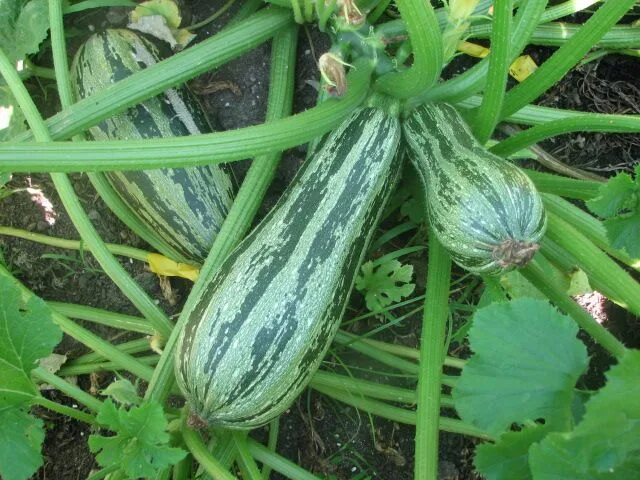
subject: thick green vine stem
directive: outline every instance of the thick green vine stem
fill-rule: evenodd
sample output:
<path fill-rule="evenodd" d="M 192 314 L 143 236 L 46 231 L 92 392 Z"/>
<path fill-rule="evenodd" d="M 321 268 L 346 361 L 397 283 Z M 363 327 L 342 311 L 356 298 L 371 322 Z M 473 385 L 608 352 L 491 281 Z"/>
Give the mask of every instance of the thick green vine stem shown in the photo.
<path fill-rule="evenodd" d="M 249 18 L 225 29 L 221 32 L 206 40 L 120 81 L 96 94 L 86 98 L 48 119 L 46 124 L 52 138 L 58 140 L 66 139 L 98 123 L 102 120 L 121 112 L 132 106 L 225 63 L 254 48 L 270 38 L 281 29 L 291 23 L 291 12 L 275 7 L 257 12 Z M 31 132 L 18 137 L 17 142 L 31 139 Z"/>
<path fill-rule="evenodd" d="M 408 110 L 427 101 L 437 102 L 442 101 L 453 103 L 460 101 L 480 91 L 484 87 L 489 65 L 489 59 L 485 58 L 476 65 L 454 78 L 436 85 L 418 94 L 407 102 Z M 548 1 L 546 0 L 529 0 L 519 8 L 515 17 L 511 47 L 511 60 L 515 59 L 521 52 L 527 44 L 528 40 L 536 27 Z"/>
<path fill-rule="evenodd" d="M 608 30 L 634 6 L 636 0 L 617 0 L 604 2 L 600 8 L 583 24 L 577 32 L 529 77 L 509 91 L 505 98 L 500 118 L 505 118 L 530 103 L 543 93 L 555 83 L 565 76 L 568 71 L 584 57 L 588 52 L 605 34 Z"/>
<path fill-rule="evenodd" d="M 621 358 L 627 350 L 623 344 L 601 325 L 588 313 L 564 292 L 562 285 L 552 282 L 540 266 L 538 261 L 535 257 L 528 265 L 520 270 L 520 273 L 553 302 L 559 308 L 563 310 L 576 321 L 577 324 L 584 330 L 598 343 L 606 350 L 617 358 Z"/>
<path fill-rule="evenodd" d="M 607 237 L 606 230 L 602 222 L 576 206 L 556 195 L 543 194 L 543 199 L 546 209 L 569 223 L 597 246 L 611 256 L 624 263 L 635 270 L 640 271 L 640 258 L 633 258 L 626 253 L 626 251 L 614 248 Z"/>
<path fill-rule="evenodd" d="M 637 133 L 640 129 L 640 116 L 610 114 L 606 115 L 595 115 L 585 114 L 585 115 L 551 121 L 544 124 L 535 126 L 514 135 L 490 148 L 493 153 L 505 157 L 546 139 L 560 135 L 575 132 Z"/>
<path fill-rule="evenodd" d="M 586 201 L 598 196 L 600 187 L 602 183 L 589 180 L 580 180 L 553 174 L 524 169 L 525 172 L 533 182 L 538 190 L 543 193 L 557 195 L 564 197 Z"/>
<path fill-rule="evenodd" d="M 488 70 L 482 103 L 475 114 L 472 125 L 474 134 L 481 144 L 485 144 L 489 139 L 498 122 L 498 119 L 505 93 L 511 60 L 511 39 L 513 4 L 513 0 L 496 0 L 494 7 Z"/>
<path fill-rule="evenodd" d="M 374 66 L 366 59 L 359 59 L 354 64 L 354 68 L 347 78 L 348 91 L 342 98 L 328 100 L 317 106 L 296 115 L 267 123 L 228 131 L 185 137 L 147 139 L 142 141 L 98 141 L 77 143 L 61 142 L 19 144 L 7 143 L 0 144 L 0 171 L 21 172 L 52 172 L 127 170 L 139 170 L 168 167 L 181 168 L 189 166 L 206 165 L 245 159 L 287 149 L 309 141 L 331 130 L 352 113 L 353 109 L 362 103 L 368 94 L 370 77 Z M 147 68 L 123 81 L 145 72 Z"/>
<path fill-rule="evenodd" d="M 605 295 L 609 294 L 624 304 L 627 309 L 635 314 L 640 316 L 640 284 L 635 280 L 622 268 L 575 228 L 551 212 L 547 212 L 548 224 L 547 237 L 552 240 L 575 258 L 579 266 L 589 277 L 595 279 L 601 286 L 606 286 Z"/>
<path fill-rule="evenodd" d="M 42 244 L 70 250 L 88 250 L 81 240 L 72 240 L 40 234 L 25 230 L 9 227 L 0 226 L 0 235 L 4 235 L 36 242 Z M 131 258 L 146 262 L 150 252 L 124 245 L 105 243 L 106 247 L 112 254 Z"/>
<path fill-rule="evenodd" d="M 254 161 L 218 234 L 183 310 L 189 311 L 212 275 L 226 257 L 242 238 L 250 226 L 265 193 L 272 179 L 280 156 L 275 154 Z M 272 64 L 268 105 L 268 118 L 275 121 L 270 124 L 277 123 L 276 119 L 287 115 L 290 111 L 293 97 L 297 27 L 291 27 L 275 36 L 272 46 Z M 173 382 L 173 355 L 179 333 L 186 320 L 186 315 L 181 315 L 173 333 L 166 344 L 162 355 L 146 393 L 146 398 L 153 398 L 163 402 L 169 393 Z"/>
<path fill-rule="evenodd" d="M 374 87 L 386 94 L 402 98 L 408 98 L 418 94 L 432 86 L 439 78 L 443 65 L 443 47 L 442 36 L 434 10 L 430 2 L 422 0 L 397 0 L 396 3 L 406 24 L 409 37 L 413 46 L 413 53 L 414 57 L 413 64 L 407 71 L 390 73 L 379 78 Z"/>
<path fill-rule="evenodd" d="M 193 456 L 199 463 L 207 473 L 217 480 L 237 480 L 235 476 L 230 473 L 209 451 L 207 447 L 203 442 L 199 434 L 184 424 L 182 430 L 182 437 L 185 444 Z"/>
<path fill-rule="evenodd" d="M 451 262 L 449 255 L 431 230 L 429 238 L 427 285 L 422 327 L 417 393 L 417 399 L 414 479 L 419 480 L 438 479 L 438 455 L 440 408 L 442 368 L 445 356 L 445 339 L 446 325 L 449 315 L 448 305 Z"/>

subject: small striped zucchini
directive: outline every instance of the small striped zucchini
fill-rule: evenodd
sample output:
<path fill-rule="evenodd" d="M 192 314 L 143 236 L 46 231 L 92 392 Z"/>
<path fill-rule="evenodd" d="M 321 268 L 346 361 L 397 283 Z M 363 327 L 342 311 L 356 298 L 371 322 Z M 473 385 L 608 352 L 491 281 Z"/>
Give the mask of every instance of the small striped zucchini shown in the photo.
<path fill-rule="evenodd" d="M 178 169 L 159 169 L 139 171 L 110 172 L 106 175 L 109 182 L 134 215 L 187 260 L 200 261 L 205 258 L 233 200 L 233 183 L 228 173 L 218 166 Z M 196 99 L 185 86 L 167 91 L 100 123 L 88 130 L 94 140 L 133 139 L 195 135 L 211 130 Z M 142 36 L 126 29 L 115 29 L 92 35 L 76 54 L 72 68 L 72 80 L 76 94 L 80 99 L 88 96 L 159 61 L 160 56 L 156 47 Z M 160 246 L 153 246 L 168 256 Z"/>
<path fill-rule="evenodd" d="M 269 214 L 229 256 L 204 290 L 200 299 L 190 312 L 176 351 L 176 378 L 192 412 L 191 419 L 194 423 L 235 428 L 251 428 L 265 423 L 284 411 L 300 393 L 318 367 L 337 330 L 353 285 L 357 269 L 362 260 L 376 223 L 401 168 L 394 161 L 401 131 L 399 120 L 376 108 L 363 108 L 358 110 L 328 137 L 314 155 L 308 159 L 286 192 Z"/>
<path fill-rule="evenodd" d="M 403 130 L 410 158 L 423 182 L 429 222 L 438 238 L 457 264 L 474 273 L 490 274 L 525 265 L 535 253 L 546 229 L 546 218 L 541 198 L 529 177 L 513 164 L 490 153 L 475 139 L 464 120 L 454 108 L 445 104 L 426 104 L 413 111 L 403 123 Z"/>

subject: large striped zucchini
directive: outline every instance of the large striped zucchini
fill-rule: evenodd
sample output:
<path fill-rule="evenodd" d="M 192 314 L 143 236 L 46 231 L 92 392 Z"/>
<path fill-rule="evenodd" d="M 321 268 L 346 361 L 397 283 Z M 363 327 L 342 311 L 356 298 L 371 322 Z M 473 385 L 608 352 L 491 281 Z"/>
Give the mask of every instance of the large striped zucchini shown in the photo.
<path fill-rule="evenodd" d="M 223 263 L 188 316 L 186 325 L 180 336 L 176 352 L 176 381 L 186 397 L 194 419 L 206 424 L 237 428 L 250 428 L 263 424 L 285 410 L 299 394 L 319 365 L 337 330 L 359 266 L 381 211 L 400 169 L 394 160 L 400 137 L 400 121 L 376 108 L 364 108 L 358 110 L 328 137 L 317 152 L 305 164 L 276 206 Z"/>
<path fill-rule="evenodd" d="M 159 169 L 139 171 L 110 172 L 106 175 L 113 188 L 132 212 L 185 259 L 199 261 L 205 258 L 232 202 L 232 182 L 228 173 L 218 166 L 178 169 Z M 195 135 L 211 130 L 198 102 L 185 86 L 165 92 L 100 123 L 89 130 L 90 137 L 97 140 L 134 139 Z M 155 46 L 143 37 L 129 30 L 115 29 L 92 35 L 76 54 L 72 68 L 72 80 L 76 94 L 80 99 L 88 96 L 159 61 L 160 56 Z"/>
<path fill-rule="evenodd" d="M 452 106 L 444 104 L 426 104 L 412 111 L 402 126 L 411 159 L 424 185 L 429 222 L 438 238 L 451 255 L 453 260 L 467 270 L 477 273 L 496 273 L 524 265 L 532 258 L 545 231 L 546 219 L 541 198 L 530 179 L 518 167 L 488 152 L 475 138 L 461 116 Z"/>

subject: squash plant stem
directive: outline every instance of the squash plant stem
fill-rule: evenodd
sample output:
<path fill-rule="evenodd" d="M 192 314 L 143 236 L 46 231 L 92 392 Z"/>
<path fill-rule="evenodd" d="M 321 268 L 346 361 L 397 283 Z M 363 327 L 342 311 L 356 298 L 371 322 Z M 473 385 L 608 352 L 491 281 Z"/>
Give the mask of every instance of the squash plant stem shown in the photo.
<path fill-rule="evenodd" d="M 449 316 L 448 302 L 451 271 L 451 261 L 449 255 L 437 239 L 432 229 L 430 229 L 426 294 L 422 328 L 417 393 L 417 399 L 414 478 L 418 480 L 436 480 L 438 476 L 438 454 L 442 368 L 446 352 L 445 347 L 446 324 Z"/>
<path fill-rule="evenodd" d="M 579 326 L 589 334 L 592 338 L 609 352 L 617 358 L 621 358 L 627 350 L 621 342 L 617 339 L 563 291 L 563 287 L 554 282 L 550 282 L 548 277 L 540 266 L 537 259 L 534 258 L 528 265 L 520 270 L 520 273 L 551 300 L 558 307 L 563 310 L 574 319 Z"/>

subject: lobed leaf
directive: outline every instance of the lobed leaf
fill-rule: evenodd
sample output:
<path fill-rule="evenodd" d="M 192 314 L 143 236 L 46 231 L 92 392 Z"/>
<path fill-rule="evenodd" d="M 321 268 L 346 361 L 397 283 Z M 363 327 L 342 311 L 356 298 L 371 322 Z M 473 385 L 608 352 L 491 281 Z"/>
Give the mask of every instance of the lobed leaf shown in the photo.
<path fill-rule="evenodd" d="M 91 435 L 89 439 L 89 447 L 92 452 L 97 454 L 96 458 L 101 467 L 120 466 L 130 478 L 153 478 L 163 469 L 180 461 L 187 454 L 183 450 L 168 446 L 170 437 L 166 431 L 167 423 L 162 407 L 158 402 L 152 401 L 127 410 L 123 407 L 117 408 L 111 399 L 107 399 L 98 414 L 97 420 L 117 434 L 109 437 L 98 435 Z"/>
<path fill-rule="evenodd" d="M 640 400 L 640 350 L 628 351 L 620 362 L 607 373 L 607 384 L 587 402 L 583 419 L 572 432 L 551 434 L 538 444 L 532 446 L 530 452 L 530 463 L 534 478 L 542 480 L 562 478 L 567 479 L 626 479 L 637 478 L 637 474 L 640 470 Z"/>
<path fill-rule="evenodd" d="M 4 480 L 25 480 L 31 477 L 43 463 L 40 451 L 45 436 L 42 420 L 35 418 L 20 408 L 15 406 L 0 408 L 0 457 L 0 477 Z"/>
<path fill-rule="evenodd" d="M 52 353 L 53 349 L 62 339 L 62 331 L 53 323 L 51 312 L 44 301 L 33 295 L 26 302 L 20 290 L 11 278 L 5 275 L 0 275 L 0 379 L 0 407 L 26 403 L 37 391 L 29 373 L 38 365 L 38 359 L 47 357 Z"/>
<path fill-rule="evenodd" d="M 365 295 L 366 304 L 368 309 L 373 312 L 378 311 L 391 304 L 400 301 L 411 294 L 415 288 L 415 284 L 411 283 L 413 272 L 413 266 L 409 265 L 402 265 L 398 260 L 392 260 L 382 264 L 377 267 L 370 261 L 362 265 L 361 269 L 361 273 L 356 279 L 356 289 Z"/>
<path fill-rule="evenodd" d="M 463 420 L 496 435 L 508 430 L 513 423 L 521 424 L 542 419 L 549 425 L 565 425 L 570 422 L 574 384 L 589 364 L 585 347 L 576 337 L 578 326 L 568 317 L 561 314 L 547 302 L 526 298 L 520 298 L 509 302 L 493 304 L 476 311 L 469 334 L 470 345 L 474 353 L 467 363 L 452 393 L 456 409 Z"/>

